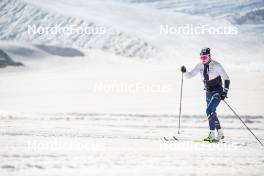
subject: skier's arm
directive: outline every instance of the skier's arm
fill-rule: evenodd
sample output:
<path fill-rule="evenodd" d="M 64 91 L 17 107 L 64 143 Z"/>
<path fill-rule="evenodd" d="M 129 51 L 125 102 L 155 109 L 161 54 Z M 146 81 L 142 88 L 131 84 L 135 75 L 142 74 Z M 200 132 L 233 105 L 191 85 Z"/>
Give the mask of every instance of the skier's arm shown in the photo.
<path fill-rule="evenodd" d="M 218 62 L 217 71 L 219 75 L 220 75 L 223 80 L 224 84 L 224 92 L 228 92 L 230 83 L 230 80 L 228 75 L 221 64 L 219 63 Z"/>
<path fill-rule="evenodd" d="M 197 64 L 190 72 L 186 71 L 184 74 L 185 77 L 189 79 L 190 78 L 194 77 L 195 76 L 199 73 L 200 68 L 200 64 Z"/>

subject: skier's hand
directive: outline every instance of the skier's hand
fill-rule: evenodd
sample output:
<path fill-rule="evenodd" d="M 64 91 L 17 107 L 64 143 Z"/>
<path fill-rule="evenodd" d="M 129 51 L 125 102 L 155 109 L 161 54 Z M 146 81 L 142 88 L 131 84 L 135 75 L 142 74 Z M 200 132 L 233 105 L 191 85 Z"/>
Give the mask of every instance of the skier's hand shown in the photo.
<path fill-rule="evenodd" d="M 181 67 L 181 72 L 185 73 L 186 71 L 186 67 L 184 66 Z"/>
<path fill-rule="evenodd" d="M 223 99 L 227 98 L 227 91 L 226 93 L 225 91 L 221 93 L 220 96 L 221 100 L 225 100 Z"/>

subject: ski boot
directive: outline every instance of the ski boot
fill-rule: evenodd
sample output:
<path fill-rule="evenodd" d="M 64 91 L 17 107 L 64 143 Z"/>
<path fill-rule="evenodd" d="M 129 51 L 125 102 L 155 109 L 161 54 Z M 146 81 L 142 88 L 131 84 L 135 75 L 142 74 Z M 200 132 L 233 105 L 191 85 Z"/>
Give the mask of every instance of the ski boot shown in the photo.
<path fill-rule="evenodd" d="M 217 139 L 215 139 L 215 135 L 214 132 L 210 131 L 212 132 L 210 132 L 208 137 L 202 140 L 209 142 L 213 142 Z"/>
<path fill-rule="evenodd" d="M 217 131 L 217 135 L 216 140 L 221 141 L 219 140 L 224 139 L 224 134 L 222 129 L 218 129 Z"/>

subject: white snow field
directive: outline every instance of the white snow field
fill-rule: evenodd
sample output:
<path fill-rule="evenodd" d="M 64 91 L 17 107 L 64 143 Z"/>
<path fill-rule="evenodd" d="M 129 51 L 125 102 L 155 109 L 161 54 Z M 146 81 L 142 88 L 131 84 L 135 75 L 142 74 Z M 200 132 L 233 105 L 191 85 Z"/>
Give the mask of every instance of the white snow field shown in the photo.
<path fill-rule="evenodd" d="M 182 108 L 181 133 L 177 135 L 181 76 L 179 69 L 181 65 L 186 65 L 188 70 L 195 66 L 199 61 L 199 53 L 202 47 L 211 47 L 212 57 L 223 64 L 231 79 L 231 86 L 227 100 L 261 141 L 264 141 L 264 92 L 264 66 L 263 13 L 264 5 L 262 0 L 197 1 L 183 0 L 95 0 L 86 1 L 82 0 L 0 0 L 0 49 L 7 53 L 14 61 L 25 64 L 19 67 L 10 66 L 0 69 L 0 176 L 73 175 L 192 175 L 263 175 L 264 167 L 264 149 L 242 124 L 222 102 L 217 110 L 225 134 L 224 144 L 196 143 L 191 140 L 208 136 L 208 124 L 205 114 L 205 101 L 203 87 L 200 75 L 191 80 L 184 79 Z M 196 26 L 207 25 L 213 28 L 222 27 L 237 29 L 238 34 L 211 34 L 189 35 L 183 33 L 160 34 L 160 25 L 167 25 L 174 27 L 190 25 Z M 77 33 L 29 33 L 29 26 L 40 28 L 53 27 L 57 25 L 64 29 L 68 27 L 102 29 L 104 33 L 89 34 Z M 164 141 L 163 137 L 171 138 L 175 135 L 178 140 Z"/>

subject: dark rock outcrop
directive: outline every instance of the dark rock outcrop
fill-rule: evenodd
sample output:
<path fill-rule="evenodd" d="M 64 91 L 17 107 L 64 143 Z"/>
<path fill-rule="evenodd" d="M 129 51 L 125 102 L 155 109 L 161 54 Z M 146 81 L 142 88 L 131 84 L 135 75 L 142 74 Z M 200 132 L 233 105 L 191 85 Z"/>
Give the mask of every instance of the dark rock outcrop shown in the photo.
<path fill-rule="evenodd" d="M 16 62 L 13 60 L 12 59 L 9 55 L 2 50 L 0 48 L 0 68 L 3 68 L 9 66 L 22 66 L 24 65 L 20 62 Z"/>

